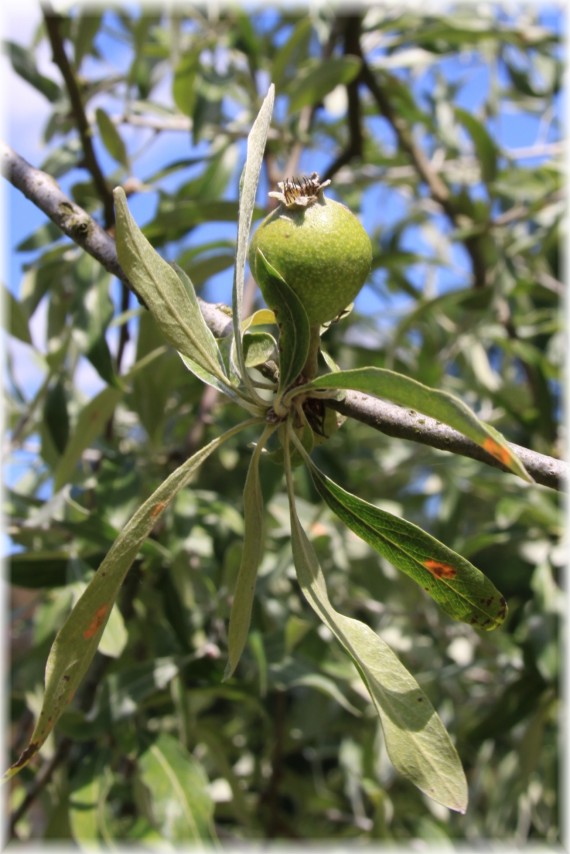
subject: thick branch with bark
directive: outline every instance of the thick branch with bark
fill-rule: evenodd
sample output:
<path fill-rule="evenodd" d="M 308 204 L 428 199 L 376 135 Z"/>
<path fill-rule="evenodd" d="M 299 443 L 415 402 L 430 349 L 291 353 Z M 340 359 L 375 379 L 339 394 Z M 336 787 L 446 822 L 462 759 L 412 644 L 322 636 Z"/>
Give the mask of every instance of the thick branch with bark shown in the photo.
<path fill-rule="evenodd" d="M 0 141 L 0 160 L 4 176 L 42 211 L 69 237 L 103 265 L 111 273 L 136 293 L 131 283 L 119 264 L 114 240 L 81 208 L 70 200 L 49 175 L 33 167 L 8 146 Z M 502 465 L 479 446 L 456 431 L 430 418 L 364 394 L 348 391 L 343 400 L 329 403 L 338 411 L 369 425 L 380 432 L 479 460 L 490 466 L 503 469 Z M 537 483 L 560 490 L 568 473 L 566 464 L 559 460 L 510 443 L 511 450 L 516 453 Z M 216 337 L 222 337 L 231 331 L 232 323 L 226 312 L 213 305 L 200 300 L 200 307 L 206 322 Z"/>

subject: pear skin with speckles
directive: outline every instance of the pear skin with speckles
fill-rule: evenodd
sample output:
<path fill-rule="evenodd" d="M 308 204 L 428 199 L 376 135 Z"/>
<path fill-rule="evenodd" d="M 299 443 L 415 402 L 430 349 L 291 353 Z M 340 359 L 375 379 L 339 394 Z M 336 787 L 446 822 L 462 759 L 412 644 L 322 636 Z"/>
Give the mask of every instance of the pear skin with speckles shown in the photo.
<path fill-rule="evenodd" d="M 259 226 L 252 239 L 249 254 L 251 272 L 266 300 L 264 289 L 265 266 L 257 261 L 257 251 L 261 250 L 265 257 L 302 301 L 311 325 L 324 324 L 333 320 L 353 301 L 363 285 L 371 269 L 372 249 L 369 237 L 356 216 L 344 205 L 328 198 L 318 191 L 311 201 L 302 205 L 281 203 Z"/>

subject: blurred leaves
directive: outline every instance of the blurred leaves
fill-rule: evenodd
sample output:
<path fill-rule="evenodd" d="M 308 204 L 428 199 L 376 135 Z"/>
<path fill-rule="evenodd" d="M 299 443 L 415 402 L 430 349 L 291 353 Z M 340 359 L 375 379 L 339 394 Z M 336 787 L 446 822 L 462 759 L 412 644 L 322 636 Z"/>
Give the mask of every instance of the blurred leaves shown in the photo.
<path fill-rule="evenodd" d="M 102 140 L 109 154 L 128 171 L 130 167 L 129 159 L 126 147 L 122 138 L 108 114 L 103 109 L 99 108 L 96 111 L 96 120 Z"/>
<path fill-rule="evenodd" d="M 357 75 L 360 69 L 360 61 L 358 57 L 347 56 L 340 58 L 333 58 L 324 64 L 314 61 L 309 61 L 298 68 L 293 82 L 289 84 L 288 90 L 291 112 L 295 112 L 308 105 L 315 106 L 337 86 L 350 83 Z"/>
<path fill-rule="evenodd" d="M 182 749 L 177 739 L 167 734 L 161 734 L 142 754 L 139 761 L 139 779 L 146 791 L 144 796 L 145 807 L 149 820 L 163 839 L 173 843 L 210 842 L 216 838 L 212 826 L 213 804 L 206 790 L 207 779 L 200 765 L 192 756 Z"/>
<path fill-rule="evenodd" d="M 3 49 L 10 60 L 15 72 L 27 82 L 40 92 L 49 101 L 56 102 L 60 94 L 60 87 L 50 78 L 39 72 L 36 62 L 33 49 L 26 49 L 22 46 L 14 42 L 8 40 L 3 43 Z"/>

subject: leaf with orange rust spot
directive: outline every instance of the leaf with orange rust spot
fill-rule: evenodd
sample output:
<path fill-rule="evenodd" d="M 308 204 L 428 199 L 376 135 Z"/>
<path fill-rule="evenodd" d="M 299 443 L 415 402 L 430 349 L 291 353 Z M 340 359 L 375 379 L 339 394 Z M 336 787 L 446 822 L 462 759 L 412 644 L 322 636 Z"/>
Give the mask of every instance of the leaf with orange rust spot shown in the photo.
<path fill-rule="evenodd" d="M 381 723 L 387 754 L 396 769 L 429 797 L 451 809 L 462 813 L 466 812 L 468 797 L 467 781 L 460 760 L 442 721 L 427 696 L 393 651 L 371 627 L 336 610 L 330 601 L 325 578 L 314 549 L 301 525 L 297 513 L 289 458 L 286 465 L 287 488 L 289 499 L 293 558 L 300 587 L 307 601 L 353 661 L 369 693 Z"/>
<path fill-rule="evenodd" d="M 354 532 L 397 568 L 411 577 L 453 618 L 486 630 L 491 630 L 503 623 L 507 610 L 506 601 L 489 579 L 470 562 L 415 525 L 384 511 L 344 490 L 316 467 L 305 454 L 317 490 L 335 514 Z"/>
<path fill-rule="evenodd" d="M 373 367 L 360 368 L 323 375 L 311 381 L 306 388 L 349 389 L 369 394 L 415 410 L 431 417 L 453 428 L 472 440 L 501 462 L 511 471 L 527 481 L 534 482 L 521 462 L 509 448 L 507 441 L 497 430 L 480 420 L 462 400 L 448 392 L 430 388 L 414 379 L 386 369 Z"/>
<path fill-rule="evenodd" d="M 145 540 L 151 532 L 158 516 L 172 501 L 181 489 L 187 485 L 196 470 L 207 457 L 238 432 L 259 421 L 252 418 L 234 427 L 212 441 L 175 470 L 142 505 L 124 527 L 57 635 L 51 648 L 46 666 L 44 701 L 29 743 L 19 758 L 5 773 L 4 779 L 8 779 L 24 767 L 41 747 L 71 700 L 87 671 L 100 643 L 103 632 L 124 579 Z"/>

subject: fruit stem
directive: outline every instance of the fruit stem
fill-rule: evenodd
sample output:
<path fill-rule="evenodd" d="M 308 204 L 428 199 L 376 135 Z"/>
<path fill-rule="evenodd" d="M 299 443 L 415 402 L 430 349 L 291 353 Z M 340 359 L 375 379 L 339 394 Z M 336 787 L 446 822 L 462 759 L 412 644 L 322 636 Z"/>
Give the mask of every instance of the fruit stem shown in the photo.
<path fill-rule="evenodd" d="M 320 324 L 310 326 L 309 348 L 307 358 L 302 372 L 306 382 L 309 381 L 318 375 L 318 356 L 320 349 Z"/>

